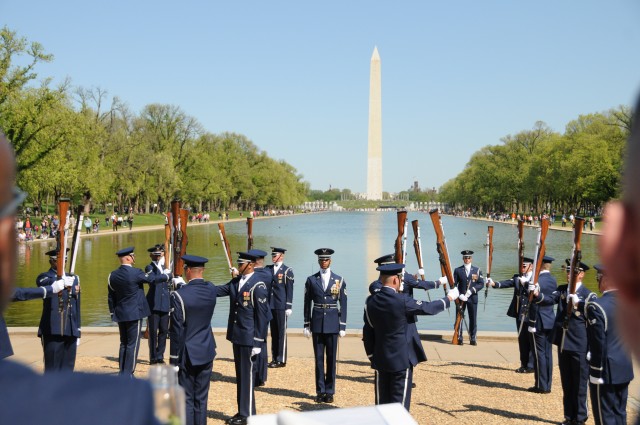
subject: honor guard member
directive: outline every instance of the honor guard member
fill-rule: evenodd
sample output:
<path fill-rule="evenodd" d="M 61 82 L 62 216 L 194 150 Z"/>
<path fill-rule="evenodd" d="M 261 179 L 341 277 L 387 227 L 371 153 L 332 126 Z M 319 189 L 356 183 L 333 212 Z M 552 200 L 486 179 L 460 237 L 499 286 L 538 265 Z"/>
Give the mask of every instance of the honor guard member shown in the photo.
<path fill-rule="evenodd" d="M 38 329 L 38 335 L 41 339 L 44 353 L 44 366 L 45 372 L 57 370 L 74 370 L 78 340 L 81 332 L 80 317 L 80 293 L 79 278 L 75 276 L 66 276 L 62 279 L 68 282 L 68 289 L 58 293 L 58 297 L 44 299 L 41 318 Z M 36 286 L 45 287 L 51 285 L 58 279 L 56 269 L 58 251 L 52 250 L 45 253 L 49 258 L 50 269 L 36 277 Z"/>
<path fill-rule="evenodd" d="M 584 424 L 588 417 L 587 394 L 589 370 L 586 358 L 588 350 L 586 327 L 585 319 L 583 314 L 585 300 L 596 295 L 582 284 L 585 272 L 590 268 L 580 261 L 577 267 L 576 288 L 575 294 L 570 296 L 568 292 L 568 284 L 561 285 L 549 296 L 542 300 L 538 300 L 537 306 L 545 305 L 551 307 L 558 303 L 554 326 L 553 344 L 557 346 L 558 354 L 558 362 L 563 392 L 564 424 Z M 563 326 L 567 312 L 567 303 L 569 298 L 573 299 L 574 310 L 568 328 L 565 333 Z M 566 259 L 567 280 L 571 279 L 570 260 Z"/>
<path fill-rule="evenodd" d="M 545 255 L 542 260 L 541 270 L 537 284 L 531 283 L 528 287 L 528 291 L 535 291 L 529 311 L 529 325 L 527 329 L 530 335 L 530 342 L 534 356 L 534 367 L 535 385 L 527 390 L 537 393 L 546 394 L 551 392 L 553 363 L 552 352 L 552 342 L 555 318 L 552 304 L 545 302 L 545 298 L 552 297 L 557 288 L 557 282 L 550 272 L 551 264 L 555 258 Z"/>
<path fill-rule="evenodd" d="M 408 332 L 407 328 L 409 321 L 417 315 L 433 315 L 441 312 L 451 304 L 459 295 L 457 288 L 452 289 L 445 298 L 431 302 L 416 301 L 402 293 L 404 264 L 387 264 L 377 267 L 383 286 L 365 301 L 363 336 L 364 347 L 375 373 L 375 404 L 382 404 L 398 402 L 403 404 L 408 412 L 410 408 L 413 367 L 424 360 L 422 347 L 418 348 L 407 336 Z"/>
<path fill-rule="evenodd" d="M 287 319 L 292 313 L 294 274 L 292 268 L 283 263 L 286 248 L 271 247 L 272 265 L 267 266 L 272 272 L 271 290 L 270 297 L 270 305 L 272 317 L 270 324 L 271 336 L 272 342 L 271 346 L 272 360 L 267 366 L 271 368 L 278 368 L 286 366 L 287 356 Z"/>
<path fill-rule="evenodd" d="M 170 363 L 178 368 L 178 375 L 179 383 L 185 389 L 187 425 L 207 425 L 207 405 L 213 361 L 216 354 L 216 346 L 211 327 L 211 322 L 216 303 L 216 288 L 211 282 L 205 281 L 203 277 L 204 269 L 207 258 L 191 255 L 185 255 L 181 257 L 184 262 L 186 279 L 187 283 L 171 294 Z"/>
<path fill-rule="evenodd" d="M 231 418 L 227 419 L 226 423 L 233 425 L 245 425 L 249 416 L 256 414 L 254 391 L 255 364 L 266 338 L 269 319 L 268 293 L 263 274 L 254 272 L 254 268 L 257 257 L 246 252 L 238 252 L 238 269 L 239 275 L 226 284 L 216 287 L 218 297 L 228 296 L 230 300 L 229 317 L 226 337 L 233 345 L 237 390 L 237 397 L 238 413 Z"/>
<path fill-rule="evenodd" d="M 521 321 L 523 312 L 523 308 L 526 303 L 528 283 L 533 273 L 532 268 L 533 259 L 524 256 L 520 273 L 516 274 L 510 279 L 494 282 L 491 278 L 487 278 L 487 286 L 498 289 L 509 288 L 513 288 L 514 292 L 512 300 L 507 311 L 507 316 L 515 318 L 517 331 L 521 329 Z M 520 367 L 514 371 L 517 373 L 533 373 L 533 354 L 528 333 L 523 331 L 518 334 L 518 340 L 520 359 Z"/>
<path fill-rule="evenodd" d="M 264 262 L 268 252 L 258 249 L 252 249 L 247 252 L 251 255 L 255 256 L 256 260 L 254 268 L 254 273 L 261 275 L 261 280 L 266 284 L 268 296 L 268 304 L 270 303 L 271 283 L 273 277 L 272 272 L 269 268 L 266 268 Z M 268 372 L 268 365 L 267 367 L 268 358 L 266 337 L 256 361 L 256 369 L 255 386 L 263 386 L 266 384 Z M 272 317 L 271 309 L 269 307 L 268 312 L 268 320 L 271 321 Z"/>
<path fill-rule="evenodd" d="M 169 320 L 170 300 L 169 281 L 162 280 L 157 283 L 149 285 L 149 287 L 146 298 L 152 314 L 147 318 L 148 328 L 149 360 L 150 364 L 164 363 L 164 355 L 169 329 Z M 149 254 L 151 259 L 151 263 L 145 267 L 145 273 L 152 276 L 157 277 L 165 273 L 164 254 L 164 245 L 160 244 L 156 244 L 155 246 L 148 249 Z"/>
<path fill-rule="evenodd" d="M 479 268 L 472 265 L 472 256 L 474 252 L 470 250 L 465 250 L 461 252 L 464 264 L 454 270 L 454 282 L 460 293 L 459 299 L 463 302 L 461 306 L 463 316 L 466 309 L 468 309 L 470 342 L 471 345 L 477 345 L 477 316 L 478 292 L 483 288 L 485 283 Z M 459 345 L 463 345 L 463 332 L 460 331 L 458 337 Z"/>
<path fill-rule="evenodd" d="M 80 424 L 105 425 L 110 424 L 146 425 L 159 423 L 154 417 L 152 392 L 149 383 L 143 380 L 126 380 L 101 374 L 72 373 L 68 371 L 49 373 L 43 375 L 10 360 L 1 360 L 0 365 L 0 424 L 38 424 L 57 425 Z M 14 299 L 30 298 L 39 292 L 41 297 L 44 291 L 49 295 L 49 287 L 14 289 L 15 273 L 17 263 L 16 210 L 26 195 L 15 187 L 15 164 L 12 148 L 0 132 L 0 319 L 7 303 Z M 0 352 L 5 352 L 6 342 L 0 337 Z M 108 402 L 116 399 L 115 403 Z"/>
<path fill-rule="evenodd" d="M 115 252 L 121 264 L 119 268 L 110 273 L 108 280 L 108 303 L 112 321 L 118 323 L 120 338 L 119 361 L 119 374 L 132 377 L 135 370 L 141 333 L 142 318 L 150 316 L 150 310 L 143 289 L 143 284 L 148 283 L 153 285 L 170 280 L 172 276 L 169 272 L 156 276 L 145 273 L 141 270 L 133 267 L 135 260 L 134 247 L 128 247 Z"/>
<path fill-rule="evenodd" d="M 634 377 L 631 359 L 622 342 L 617 330 L 617 290 L 607 278 L 604 267 L 600 265 L 594 265 L 597 275 L 598 289 L 603 294 L 600 298 L 590 297 L 586 302 L 585 311 L 587 327 L 587 334 L 590 352 L 589 365 L 589 384 L 591 403 L 595 425 L 614 425 L 627 423 L 627 416 L 626 411 L 629 383 Z"/>
<path fill-rule="evenodd" d="M 346 282 L 339 276 L 330 270 L 331 256 L 335 250 L 328 248 L 321 248 L 314 251 L 317 256 L 320 267 L 320 271 L 308 277 L 305 283 L 304 304 L 304 334 L 307 338 L 312 337 L 315 360 L 316 393 L 315 402 L 334 403 L 338 337 L 346 336 L 347 302 Z M 325 367 L 325 354 L 326 356 L 326 370 Z"/>
<path fill-rule="evenodd" d="M 416 289 L 429 290 L 438 288 L 444 284 L 448 284 L 448 281 L 446 277 L 441 277 L 435 281 L 425 281 L 418 278 L 405 271 L 403 277 L 403 292 L 413 298 L 413 290 Z M 374 260 L 374 261 L 378 266 L 396 263 L 395 254 L 386 254 Z M 372 293 L 383 286 L 379 279 L 370 284 L 369 289 L 370 294 L 374 294 Z"/>

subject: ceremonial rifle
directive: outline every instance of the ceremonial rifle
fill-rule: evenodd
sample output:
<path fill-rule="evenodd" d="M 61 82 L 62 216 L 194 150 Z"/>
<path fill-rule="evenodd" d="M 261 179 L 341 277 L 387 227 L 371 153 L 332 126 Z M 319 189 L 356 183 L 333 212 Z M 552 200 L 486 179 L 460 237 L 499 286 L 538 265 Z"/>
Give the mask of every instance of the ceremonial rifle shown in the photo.
<path fill-rule="evenodd" d="M 253 249 L 253 234 L 252 230 L 253 224 L 253 218 L 251 217 L 247 217 L 247 250 L 249 250 Z"/>
<path fill-rule="evenodd" d="M 397 237 L 395 243 L 395 260 L 397 264 L 404 264 L 405 256 L 404 254 L 405 252 L 403 245 L 403 238 L 405 238 L 405 234 L 407 222 L 407 211 L 402 210 L 397 212 Z"/>
<path fill-rule="evenodd" d="M 71 255 L 69 259 L 69 275 L 74 277 L 80 237 L 81 233 L 80 229 L 84 218 L 84 206 L 77 206 L 76 221 L 72 239 Z M 65 311 L 65 317 L 68 316 L 71 305 L 72 288 L 67 287 L 67 303 Z M 78 309 L 78 316 L 80 313 L 80 300 L 79 287 L 76 293 L 76 301 Z M 66 317 L 63 324 L 66 325 Z M 78 317 L 78 323 L 80 323 L 80 317 Z M 63 333 L 64 335 L 64 328 Z"/>
<path fill-rule="evenodd" d="M 581 252 L 581 239 L 585 221 L 584 218 L 576 217 L 574 226 L 573 243 L 570 265 L 570 275 L 568 289 L 568 295 L 572 295 L 576 293 L 577 279 L 582 255 Z M 575 307 L 572 300 L 568 300 L 567 305 L 566 314 L 564 318 L 562 327 L 563 331 L 560 349 L 561 353 L 563 351 L 566 333 L 568 329 L 569 323 Z"/>
<path fill-rule="evenodd" d="M 425 275 L 423 266 L 422 253 L 421 243 L 420 236 L 420 229 L 419 225 L 418 220 L 413 220 L 412 225 L 414 237 L 414 241 L 413 243 L 419 269 L 420 280 L 425 280 Z M 427 294 L 428 296 L 430 302 L 432 300 L 429 293 L 427 290 Z"/>
<path fill-rule="evenodd" d="M 164 253 L 165 253 L 164 260 L 164 268 L 172 270 L 172 266 L 171 262 L 172 258 L 171 253 L 172 255 L 172 234 L 173 236 L 172 227 L 172 213 L 168 212 L 165 216 L 165 225 L 164 232 L 165 230 Z"/>
<path fill-rule="evenodd" d="M 70 215 L 69 206 L 70 208 L 70 200 L 67 198 L 60 198 L 59 203 L 59 224 L 56 236 L 56 250 L 57 254 L 56 265 L 56 275 L 58 280 L 62 279 L 65 275 L 66 255 L 67 243 L 66 239 L 65 228 L 68 228 L 68 219 Z M 60 329 L 63 334 L 64 324 L 64 307 L 63 290 L 58 293 L 58 311 L 60 318 Z"/>
<path fill-rule="evenodd" d="M 233 266 L 231 258 L 231 253 L 229 243 L 226 234 L 224 226 L 222 222 L 218 223 L 220 238 L 221 238 L 222 244 L 225 254 L 226 259 L 228 264 L 229 270 L 233 277 Z"/>
<path fill-rule="evenodd" d="M 522 276 L 522 268 L 524 261 L 524 254 L 525 250 L 524 239 L 524 220 L 519 220 L 518 223 L 518 266 L 517 270 L 519 275 Z"/>
<path fill-rule="evenodd" d="M 441 268 L 449 283 L 449 287 L 453 289 L 454 281 L 449 256 L 443 231 L 443 227 L 438 209 L 434 209 L 429 212 L 434 228 L 436 235 L 436 246 L 439 257 Z M 455 300 L 457 314 L 454 326 L 454 332 L 451 344 L 458 345 L 458 337 L 463 317 L 460 299 Z"/>
<path fill-rule="evenodd" d="M 493 230 L 494 230 L 493 226 L 488 226 L 487 241 L 487 281 L 490 277 L 492 264 L 493 244 Z M 488 295 L 489 285 L 487 282 L 485 289 L 485 293 L 483 311 L 486 311 L 486 303 Z"/>
<path fill-rule="evenodd" d="M 532 278 L 529 282 L 537 283 L 541 269 L 546 248 L 545 242 L 549 227 L 549 220 L 544 218 L 541 222 L 541 226 L 538 230 L 537 251 L 533 266 L 534 272 Z M 528 293 L 528 302 L 523 306 L 520 326 L 518 332 L 519 335 L 522 330 L 523 324 L 528 319 L 529 311 L 532 301 L 533 301 L 534 291 Z"/>
<path fill-rule="evenodd" d="M 181 277 L 183 273 L 184 260 L 182 260 L 182 256 L 186 254 L 186 249 L 188 241 L 186 229 L 187 227 L 189 211 L 181 208 L 181 203 L 178 199 L 171 202 L 171 213 L 173 224 L 173 238 L 172 251 L 173 263 L 173 275 Z"/>

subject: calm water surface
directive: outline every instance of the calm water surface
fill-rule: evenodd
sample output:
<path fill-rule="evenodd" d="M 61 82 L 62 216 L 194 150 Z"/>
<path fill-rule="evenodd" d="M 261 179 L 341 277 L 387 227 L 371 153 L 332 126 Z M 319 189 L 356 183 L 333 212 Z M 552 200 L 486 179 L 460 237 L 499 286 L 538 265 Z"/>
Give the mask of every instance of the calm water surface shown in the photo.
<path fill-rule="evenodd" d="M 378 278 L 373 260 L 384 254 L 392 253 L 397 231 L 396 212 L 344 212 L 301 215 L 253 220 L 254 246 L 269 252 L 270 245 L 288 248 L 285 263 L 294 269 L 295 276 L 293 313 L 289 321 L 289 327 L 302 328 L 304 283 L 307 277 L 318 270 L 317 258 L 312 252 L 319 247 L 334 248 L 331 270 L 345 278 L 348 295 L 348 329 L 362 328 L 363 305 L 367 295 L 369 283 Z M 111 326 L 107 303 L 107 277 L 119 264 L 114 251 L 127 246 L 136 246 L 136 267 L 143 268 L 150 262 L 145 249 L 163 241 L 164 230 L 137 232 L 105 230 L 106 235 L 81 239 L 77 269 L 82 288 L 82 326 Z M 517 229 L 515 225 L 480 221 L 444 216 L 443 223 L 452 266 L 462 265 L 460 250 L 467 249 L 475 250 L 474 263 L 486 273 L 486 237 L 488 224 L 494 226 L 494 251 L 491 277 L 496 281 L 512 277 L 517 267 Z M 188 253 L 210 257 L 204 277 L 216 284 L 225 283 L 230 279 L 216 223 L 188 227 Z M 479 331 L 514 331 L 516 323 L 505 314 L 512 296 L 512 289 L 490 290 L 484 310 L 484 294 L 480 294 Z M 48 269 L 48 257 L 43 254 L 54 247 L 53 241 L 20 246 L 17 286 L 34 286 L 38 274 Z M 440 276 L 435 244 L 435 234 L 428 213 L 409 212 L 408 220 L 420 220 L 424 267 L 428 281 Z M 566 282 L 566 276 L 559 267 L 571 254 L 572 232 L 550 231 L 547 237 L 547 254 L 558 259 L 552 271 L 560 284 Z M 13 303 L 4 315 L 9 326 L 37 326 L 43 308 L 40 301 Z M 246 249 L 246 224 L 242 222 L 225 223 L 232 253 Z M 419 318 L 418 329 L 451 329 L 455 316 L 446 311 L 436 316 Z M 582 239 L 583 261 L 591 266 L 597 261 L 597 236 L 584 235 Z M 220 298 L 217 303 L 212 323 L 213 327 L 226 327 L 229 304 L 228 298 Z M 527 256 L 533 256 L 537 235 L 537 229 L 525 228 L 525 250 Z M 409 225 L 408 253 L 408 271 L 415 273 L 418 269 L 412 245 L 413 235 Z M 415 298 L 427 301 L 444 297 L 443 289 L 428 291 L 415 291 Z M 587 272 L 586 286 L 595 291 L 595 273 L 593 269 Z"/>

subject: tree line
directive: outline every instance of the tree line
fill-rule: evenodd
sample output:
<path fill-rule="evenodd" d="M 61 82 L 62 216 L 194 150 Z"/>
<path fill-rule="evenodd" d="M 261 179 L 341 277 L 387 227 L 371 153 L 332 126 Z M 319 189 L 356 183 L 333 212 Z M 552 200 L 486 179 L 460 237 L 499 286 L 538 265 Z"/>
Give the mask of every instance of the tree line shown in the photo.
<path fill-rule="evenodd" d="M 473 154 L 463 171 L 440 188 L 440 201 L 448 203 L 452 208 L 482 212 L 501 211 L 505 212 L 564 213 L 594 214 L 608 201 L 619 196 L 621 188 L 622 165 L 626 140 L 630 133 L 632 113 L 629 107 L 619 106 L 606 112 L 582 115 L 567 124 L 564 133 L 553 132 L 544 122 L 536 122 L 533 128 L 502 138 L 499 145 L 486 146 Z"/>
<path fill-rule="evenodd" d="M 110 203 L 121 212 L 127 209 L 151 211 L 155 205 L 163 211 L 176 196 L 196 210 L 290 208 L 303 202 L 309 189 L 296 169 L 285 161 L 272 159 L 242 134 L 232 133 L 213 134 L 206 131 L 198 121 L 175 105 L 149 104 L 139 113 L 132 112 L 119 97 L 109 97 L 105 89 L 73 87 L 69 80 L 53 88 L 50 78 L 38 79 L 37 65 L 54 60 L 40 43 L 30 41 L 4 26 L 0 31 L 0 128 L 10 140 L 16 152 L 19 186 L 29 193 L 29 199 L 36 207 L 53 202 L 63 196 L 69 196 L 77 203 L 83 203 L 87 211 L 95 206 L 105 210 Z"/>

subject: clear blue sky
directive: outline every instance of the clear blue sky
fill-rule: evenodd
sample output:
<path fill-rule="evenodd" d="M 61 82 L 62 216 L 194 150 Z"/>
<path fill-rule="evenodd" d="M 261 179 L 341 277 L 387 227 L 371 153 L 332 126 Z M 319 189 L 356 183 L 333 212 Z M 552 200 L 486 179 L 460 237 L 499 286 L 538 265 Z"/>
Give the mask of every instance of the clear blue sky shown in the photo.
<path fill-rule="evenodd" d="M 558 132 L 581 114 L 604 111 L 622 104 L 632 105 L 640 87 L 640 3 L 632 0 L 605 1 L 400 1 L 184 1 L 31 1 L 0 1 L 0 22 L 32 41 L 40 41 L 56 60 L 38 69 L 40 76 L 51 76 L 57 83 L 68 76 L 75 86 L 106 89 L 110 96 L 118 96 L 137 113 L 150 102 L 177 105 L 213 133 L 229 131 L 244 134 L 273 158 L 287 160 L 316 189 L 349 188 L 356 192 L 366 191 L 366 166 L 370 56 L 377 45 L 382 62 L 383 190 L 393 192 L 406 189 L 417 179 L 422 187 L 437 187 L 462 171 L 471 154 L 485 145 L 498 144 L 501 137 L 531 128 L 539 119 Z"/>

